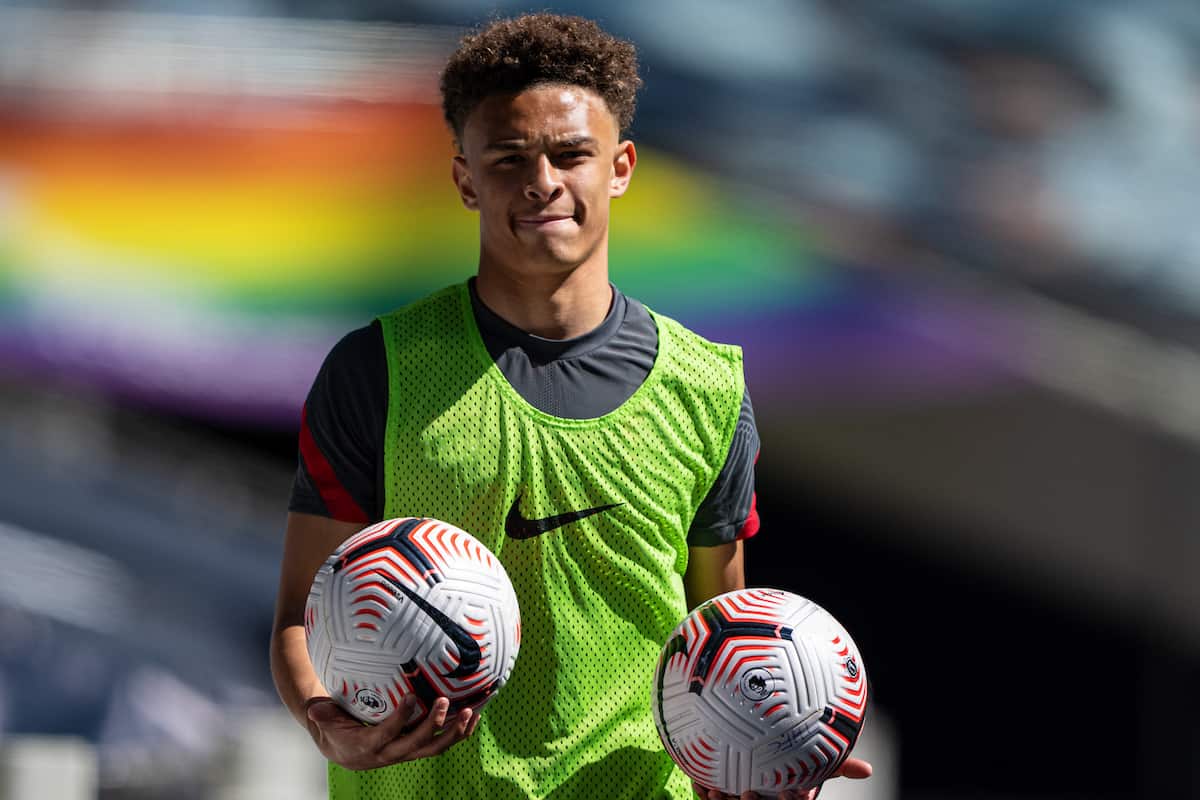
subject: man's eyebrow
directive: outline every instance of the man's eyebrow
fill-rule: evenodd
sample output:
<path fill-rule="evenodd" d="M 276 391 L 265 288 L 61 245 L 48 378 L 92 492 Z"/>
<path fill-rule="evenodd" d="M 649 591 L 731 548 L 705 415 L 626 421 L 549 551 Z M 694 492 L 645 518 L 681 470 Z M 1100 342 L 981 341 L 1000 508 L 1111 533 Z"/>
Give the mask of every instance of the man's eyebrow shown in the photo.
<path fill-rule="evenodd" d="M 524 150 L 527 146 L 524 140 L 513 138 L 489 142 L 484 148 L 485 151 L 515 151 Z"/>
<path fill-rule="evenodd" d="M 511 152 L 525 150 L 528 146 L 528 141 L 518 138 L 508 138 L 487 143 L 484 148 L 485 152 L 492 151 Z M 584 146 L 597 146 L 597 140 L 593 137 L 585 135 L 572 135 L 565 138 L 553 141 L 553 146 L 561 148 L 574 148 Z"/>
<path fill-rule="evenodd" d="M 560 147 L 569 148 L 584 146 L 596 146 L 597 140 L 589 136 L 573 136 L 557 141 L 555 144 Z"/>

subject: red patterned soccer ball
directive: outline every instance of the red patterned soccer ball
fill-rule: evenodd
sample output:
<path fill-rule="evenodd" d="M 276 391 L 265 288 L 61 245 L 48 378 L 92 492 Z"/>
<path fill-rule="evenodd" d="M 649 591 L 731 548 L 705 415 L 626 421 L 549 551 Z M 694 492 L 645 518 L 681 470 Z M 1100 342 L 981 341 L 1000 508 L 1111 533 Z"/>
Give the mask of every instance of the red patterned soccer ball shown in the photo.
<path fill-rule="evenodd" d="M 863 726 L 867 702 L 867 680 L 862 658 L 846 630 L 820 606 L 796 594 L 770 589 L 744 589 L 723 594 L 695 608 L 674 631 L 662 651 L 654 676 L 652 702 L 655 721 L 664 747 L 685 773 L 702 785 L 736 796 L 750 789 L 765 795 L 816 786 L 838 768 L 849 754 Z"/>
<path fill-rule="evenodd" d="M 434 519 L 402 518 L 377 523 L 348 538 L 318 570 L 307 600 L 305 618 L 308 652 L 318 676 L 336 703 L 363 722 L 376 723 L 390 716 L 410 693 L 419 700 L 409 719 L 410 726 L 422 720 L 438 696 L 449 697 L 451 716 L 466 706 L 478 709 L 507 681 L 517 656 L 520 639 L 519 607 L 511 582 L 497 558 L 473 536 L 452 525 Z"/>

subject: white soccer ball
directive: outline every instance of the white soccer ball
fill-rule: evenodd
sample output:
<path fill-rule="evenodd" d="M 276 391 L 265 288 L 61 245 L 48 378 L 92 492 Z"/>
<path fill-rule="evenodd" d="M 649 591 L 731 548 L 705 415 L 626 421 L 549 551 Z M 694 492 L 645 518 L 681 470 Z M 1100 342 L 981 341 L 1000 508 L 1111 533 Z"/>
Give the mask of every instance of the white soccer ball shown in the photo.
<path fill-rule="evenodd" d="M 817 786 L 834 772 L 849 754 L 863 726 L 867 704 L 867 679 L 860 653 L 845 629 L 820 606 L 795 594 L 771 589 L 744 589 L 723 594 L 696 607 L 671 634 L 660 656 L 654 676 L 652 701 L 654 717 L 663 745 L 680 768 L 698 784 L 737 796 L 749 789 L 765 795 Z"/>
<path fill-rule="evenodd" d="M 330 556 L 316 574 L 306 603 L 305 626 L 309 656 L 321 681 L 336 703 L 360 720 L 376 724 L 391 715 L 411 693 L 418 701 L 407 722 L 410 726 L 424 718 L 439 695 L 449 698 L 451 716 L 467 706 L 477 710 L 507 682 L 520 648 L 519 605 L 511 583 L 499 560 L 473 536 L 450 524 L 433 519 L 401 518 L 375 524 L 350 537 Z"/>

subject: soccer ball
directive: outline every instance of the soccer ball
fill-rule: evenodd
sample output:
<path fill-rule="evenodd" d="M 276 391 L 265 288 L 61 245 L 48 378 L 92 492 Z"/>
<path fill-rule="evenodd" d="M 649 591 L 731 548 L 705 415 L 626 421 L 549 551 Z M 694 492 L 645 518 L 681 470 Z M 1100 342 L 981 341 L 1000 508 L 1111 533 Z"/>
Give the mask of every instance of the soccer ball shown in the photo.
<path fill-rule="evenodd" d="M 683 771 L 697 783 L 735 796 L 750 789 L 767 795 L 817 786 L 840 766 L 852 749 L 863 725 L 867 703 L 867 680 L 861 656 L 846 630 L 820 606 L 795 594 L 771 589 L 742 589 L 721 595 L 700 605 L 673 631 L 660 656 L 654 676 L 652 704 L 655 722 L 664 747 Z"/>
<path fill-rule="evenodd" d="M 348 538 L 318 570 L 308 597 L 304 616 L 308 653 L 317 674 L 335 702 L 362 722 L 377 723 L 391 715 L 411 693 L 418 699 L 407 724 L 413 725 L 425 717 L 439 696 L 449 697 L 451 716 L 467 706 L 477 710 L 507 682 L 518 653 L 521 632 L 518 603 L 508 576 L 496 557 L 473 536 L 450 524 L 433 519 L 401 518 L 375 524 Z"/>

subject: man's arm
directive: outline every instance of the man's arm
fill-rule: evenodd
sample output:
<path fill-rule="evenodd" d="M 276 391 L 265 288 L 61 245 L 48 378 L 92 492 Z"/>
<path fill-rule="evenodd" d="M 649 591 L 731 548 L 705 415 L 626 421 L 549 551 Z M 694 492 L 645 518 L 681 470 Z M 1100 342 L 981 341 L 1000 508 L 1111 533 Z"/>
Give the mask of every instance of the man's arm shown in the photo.
<path fill-rule="evenodd" d="M 316 572 L 337 546 L 364 526 L 360 523 L 339 521 L 315 515 L 292 512 L 288 518 L 270 652 L 271 671 L 280 698 L 296 720 L 307 729 L 322 753 L 330 760 L 351 770 L 372 769 L 399 762 L 437 755 L 473 732 L 478 719 L 466 708 L 448 722 L 448 699 L 438 698 L 427 718 L 411 733 L 401 734 L 413 707 L 407 703 L 377 726 L 365 726 L 340 708 L 329 697 L 309 660 L 303 622 L 306 599 Z"/>
<path fill-rule="evenodd" d="M 744 565 L 741 539 L 724 544 L 710 547 L 689 547 L 689 562 L 684 578 L 688 608 L 693 609 L 702 602 L 722 593 L 745 587 Z M 848 758 L 832 777 L 866 778 L 870 776 L 872 769 L 870 764 L 860 759 Z M 693 786 L 696 795 L 704 800 L 759 800 L 759 795 L 753 792 L 746 792 L 739 798 L 706 788 L 694 781 Z M 788 791 L 781 794 L 779 800 L 816 800 L 819 789 L 811 789 L 804 791 Z"/>
<path fill-rule="evenodd" d="M 690 547 L 688 565 L 684 577 L 687 605 L 690 610 L 707 600 L 720 594 L 745 587 L 742 540 L 735 540 L 728 543 L 706 547 L 702 546 Z"/>
<path fill-rule="evenodd" d="M 270 651 L 271 672 L 279 695 L 284 704 L 300 724 L 310 728 L 306 706 L 311 699 L 328 695 L 316 674 L 308 657 L 303 618 L 307 598 L 314 576 L 327 557 L 347 538 L 365 526 L 360 523 L 344 522 L 315 515 L 292 512 L 288 515 Z"/>

